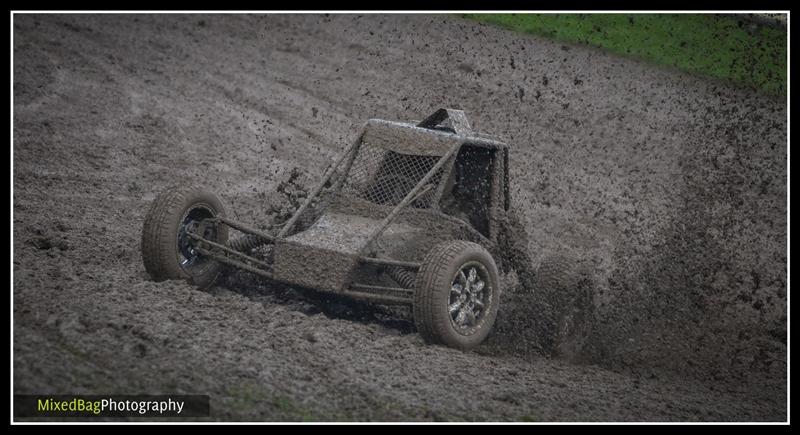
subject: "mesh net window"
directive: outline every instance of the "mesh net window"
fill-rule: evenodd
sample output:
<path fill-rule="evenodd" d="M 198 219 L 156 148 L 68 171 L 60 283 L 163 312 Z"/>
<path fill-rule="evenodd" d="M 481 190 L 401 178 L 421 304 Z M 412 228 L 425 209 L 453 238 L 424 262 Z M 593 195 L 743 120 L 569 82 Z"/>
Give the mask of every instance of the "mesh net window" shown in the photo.
<path fill-rule="evenodd" d="M 346 179 L 342 190 L 345 194 L 364 199 L 379 205 L 396 206 L 433 167 L 440 157 L 434 156 L 407 155 L 362 143 Z M 425 208 L 429 207 L 435 191 L 433 187 L 413 202 L 410 206 L 418 208 Z M 428 183 L 436 186 L 441 178 L 441 167 Z"/>

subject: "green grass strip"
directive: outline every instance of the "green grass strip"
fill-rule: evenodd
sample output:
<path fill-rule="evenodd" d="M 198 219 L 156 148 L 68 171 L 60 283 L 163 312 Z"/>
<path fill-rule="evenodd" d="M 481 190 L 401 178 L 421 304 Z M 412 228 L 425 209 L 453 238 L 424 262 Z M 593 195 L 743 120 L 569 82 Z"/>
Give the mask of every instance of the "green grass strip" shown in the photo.
<path fill-rule="evenodd" d="M 465 14 L 464 17 L 522 32 L 549 37 L 564 42 L 581 43 L 603 48 L 611 52 L 639 57 L 658 64 L 672 66 L 686 71 L 732 81 L 737 84 L 758 89 L 771 94 L 785 94 L 787 77 L 787 29 L 753 24 L 736 16 L 711 14 Z"/>

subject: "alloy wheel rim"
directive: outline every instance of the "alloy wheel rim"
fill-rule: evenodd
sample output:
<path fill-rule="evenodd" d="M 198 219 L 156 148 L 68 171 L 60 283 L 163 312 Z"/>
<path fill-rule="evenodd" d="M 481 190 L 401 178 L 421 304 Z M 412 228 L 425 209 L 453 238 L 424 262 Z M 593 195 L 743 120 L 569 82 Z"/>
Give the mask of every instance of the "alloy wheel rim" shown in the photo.
<path fill-rule="evenodd" d="M 482 323 L 486 316 L 491 301 L 492 293 L 488 272 L 482 264 L 477 262 L 468 262 L 460 267 L 452 280 L 448 302 L 448 312 L 452 325 L 458 332 L 467 334 Z"/>
<path fill-rule="evenodd" d="M 214 212 L 208 207 L 201 205 L 196 205 L 185 212 L 178 227 L 177 244 L 177 255 L 178 263 L 183 270 L 190 274 L 198 269 L 202 269 L 207 264 L 207 259 L 203 257 L 197 249 L 195 241 L 188 236 L 189 232 L 196 233 L 201 227 L 201 223 L 204 219 L 211 218 L 215 216 Z M 216 240 L 216 227 L 207 225 L 203 228 L 202 237 L 211 240 Z"/>

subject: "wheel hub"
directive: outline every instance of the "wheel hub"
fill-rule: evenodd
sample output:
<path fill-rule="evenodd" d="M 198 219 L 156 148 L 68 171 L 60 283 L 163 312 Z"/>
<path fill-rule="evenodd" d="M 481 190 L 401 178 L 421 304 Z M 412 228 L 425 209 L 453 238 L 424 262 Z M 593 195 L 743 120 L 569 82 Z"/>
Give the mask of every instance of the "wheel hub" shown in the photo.
<path fill-rule="evenodd" d="M 489 297 L 489 290 L 486 285 L 488 273 L 481 263 L 467 263 L 461 267 L 452 281 L 449 304 L 449 312 L 452 324 L 459 330 L 467 330 L 479 324 L 485 316 L 485 310 Z"/>
<path fill-rule="evenodd" d="M 204 238 L 211 240 L 216 240 L 216 232 L 214 226 L 202 224 L 204 219 L 213 217 L 213 213 L 209 210 L 203 207 L 197 207 L 188 211 L 182 220 L 178 230 L 178 260 L 181 267 L 188 272 L 195 267 L 201 267 L 205 262 L 197 248 L 197 242 L 187 235 L 191 233 L 200 235 Z"/>

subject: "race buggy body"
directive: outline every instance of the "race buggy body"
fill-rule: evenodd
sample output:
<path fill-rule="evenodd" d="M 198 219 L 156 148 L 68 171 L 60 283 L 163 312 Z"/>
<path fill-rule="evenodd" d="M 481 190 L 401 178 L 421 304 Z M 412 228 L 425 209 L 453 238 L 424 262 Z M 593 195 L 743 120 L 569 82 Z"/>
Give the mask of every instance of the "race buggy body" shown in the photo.
<path fill-rule="evenodd" d="M 406 123 L 369 119 L 354 142 L 332 164 L 290 219 L 275 234 L 268 234 L 227 218 L 222 203 L 213 193 L 195 187 L 170 188 L 156 198 L 146 218 L 142 238 L 142 251 L 145 268 L 154 280 L 185 279 L 203 288 L 213 285 L 223 264 L 281 282 L 381 304 L 410 304 L 417 329 L 427 341 L 468 350 L 484 340 L 492 328 L 499 308 L 498 236 L 510 205 L 508 174 L 508 147 L 498 139 L 473 132 L 463 111 L 441 108 L 420 123 Z M 231 229 L 243 234 L 229 239 Z"/>

